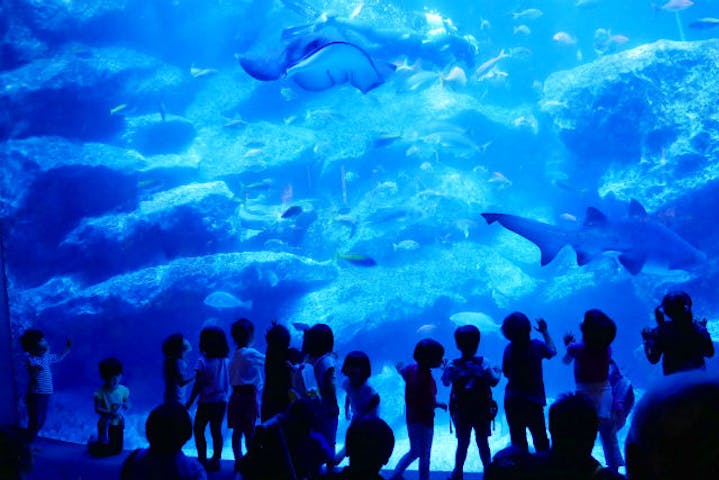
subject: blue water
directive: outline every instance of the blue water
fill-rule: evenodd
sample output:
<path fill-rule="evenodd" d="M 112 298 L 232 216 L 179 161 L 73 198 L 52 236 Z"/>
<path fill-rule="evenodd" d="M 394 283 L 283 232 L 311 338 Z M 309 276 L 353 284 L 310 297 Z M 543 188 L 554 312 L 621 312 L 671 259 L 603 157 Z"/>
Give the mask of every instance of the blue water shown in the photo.
<path fill-rule="evenodd" d="M 182 332 L 194 341 L 189 363 L 195 362 L 200 329 L 209 323 L 227 327 L 240 315 L 252 319 L 258 332 L 255 346 L 264 351 L 263 333 L 272 321 L 330 324 L 339 361 L 352 349 L 367 350 L 374 364 L 371 382 L 382 396 L 381 413 L 400 439 L 391 466 L 406 449 L 401 382 L 392 365 L 410 360 L 414 344 L 426 335 L 443 342 L 449 359 L 455 356 L 452 314 L 474 311 L 482 329 L 480 353 L 499 365 L 506 342 L 497 331 L 503 317 L 515 309 L 546 320 L 557 344 L 568 330 L 577 332 L 584 309 L 602 307 L 620 326 L 613 354 L 639 390 L 661 373 L 644 359 L 638 331 L 652 323 L 651 312 L 668 289 L 683 288 L 694 297 L 695 312 L 716 332 L 717 172 L 719 125 L 713 105 L 717 77 L 708 74 L 716 63 L 719 28 L 692 28 L 691 22 L 719 15 L 719 0 L 705 0 L 676 13 L 640 0 L 427 2 L 365 0 L 360 2 L 154 0 L 48 1 L 12 0 L 1 9 L 0 106 L 3 237 L 13 333 L 32 326 L 43 329 L 56 351 L 69 335 L 75 343 L 70 357 L 54 367 L 56 392 L 44 435 L 83 443 L 95 431 L 92 392 L 100 386 L 96 363 L 109 355 L 122 359 L 132 402 L 126 433 L 126 447 L 142 445 L 144 417 L 162 399 L 161 342 L 169 333 Z M 633 276 L 615 254 L 647 222 L 634 224 L 611 242 L 611 250 L 578 267 L 574 250 L 565 246 L 547 266 L 540 266 L 540 249 L 522 237 L 483 220 L 484 212 L 514 214 L 573 231 L 581 228 L 588 206 L 599 208 L 613 223 L 625 217 L 632 197 L 642 204 L 657 227 L 680 236 L 708 257 L 702 265 L 657 272 L 646 267 Z M 437 414 L 433 469 L 451 469 L 455 444 L 448 431 L 448 414 Z M 571 369 L 555 359 L 544 365 L 549 398 L 573 389 Z M 508 433 L 501 412 L 491 443 L 494 452 L 508 443 Z M 280 77 L 266 82 L 250 77 L 237 60 L 252 59 L 263 74 Z M 27 382 L 20 347 L 15 341 L 18 392 Z M 470 453 L 466 470 L 481 469 L 476 453 Z M 366 78 L 373 80 L 367 88 L 351 86 Z M 320 48 L 305 48 L 317 35 Z M 672 260 L 672 251 L 654 260 Z M 504 382 L 494 394 L 502 399 Z"/>

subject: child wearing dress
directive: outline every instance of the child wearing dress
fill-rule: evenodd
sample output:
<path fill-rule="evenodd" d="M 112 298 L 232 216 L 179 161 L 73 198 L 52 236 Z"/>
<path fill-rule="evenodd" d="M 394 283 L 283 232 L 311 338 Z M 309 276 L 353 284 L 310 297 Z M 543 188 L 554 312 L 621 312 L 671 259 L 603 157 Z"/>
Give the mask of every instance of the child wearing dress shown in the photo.
<path fill-rule="evenodd" d="M 49 352 L 49 346 L 42 331 L 35 329 L 27 329 L 20 338 L 21 345 L 26 354 L 26 361 L 30 379 L 26 399 L 26 404 L 28 413 L 27 442 L 33 442 L 46 421 L 50 397 L 54 392 L 53 379 L 50 365 L 64 359 L 70 351 L 72 343 L 70 339 L 66 339 L 66 347 L 63 353 L 59 355 Z"/>
<path fill-rule="evenodd" d="M 265 356 L 255 349 L 250 347 L 254 336 L 254 326 L 251 321 L 242 317 L 231 325 L 231 335 L 236 345 L 236 349 L 229 363 L 229 380 L 232 391 L 228 405 L 228 427 L 232 429 L 232 445 L 235 461 L 235 472 L 239 471 L 240 461 L 242 457 L 241 442 L 243 436 L 248 450 L 254 435 L 256 422 L 259 414 L 258 395 L 263 386 L 263 373 Z"/>
<path fill-rule="evenodd" d="M 223 445 L 222 426 L 227 404 L 227 396 L 229 388 L 228 362 L 229 348 L 225 333 L 220 327 L 211 326 L 203 328 L 200 337 L 200 348 L 201 356 L 198 360 L 195 370 L 195 381 L 190 398 L 185 405 L 188 410 L 199 396 L 199 401 L 194 423 L 194 432 L 198 459 L 208 471 L 219 471 Z M 213 443 L 213 454 L 209 462 L 207 458 L 207 443 L 205 437 L 205 430 L 209 422 Z"/>
<path fill-rule="evenodd" d="M 419 458 L 419 480 L 429 480 L 431 450 L 434 427 L 434 411 L 437 407 L 447 411 L 447 404 L 437 402 L 436 397 L 437 389 L 435 380 L 432 376 L 431 369 L 440 367 L 443 361 L 444 349 L 437 341 L 428 338 L 419 341 L 415 347 L 413 356 L 416 363 L 404 366 L 401 362 L 395 366 L 406 383 L 405 390 L 406 415 L 407 427 L 410 444 L 410 451 L 401 458 L 390 480 L 399 480 L 406 469 L 414 460 Z"/>
<path fill-rule="evenodd" d="M 458 443 L 455 458 L 455 466 L 450 476 L 450 480 L 461 480 L 463 476 L 463 467 L 466 459 L 472 431 L 474 429 L 476 441 L 483 466 L 486 471 L 491 461 L 491 454 L 488 438 L 491 434 L 491 424 L 493 417 L 491 411 L 493 404 L 491 388 L 497 385 L 501 376 L 499 368 L 490 364 L 485 358 L 476 356 L 480 340 L 480 330 L 471 324 L 456 328 L 454 335 L 457 347 L 461 353 L 461 357 L 450 362 L 443 371 L 442 381 L 445 386 L 452 385 L 449 410 L 455 428 Z"/>
<path fill-rule="evenodd" d="M 367 382 L 371 374 L 371 364 L 368 356 L 363 351 L 351 351 L 345 358 L 342 368 L 341 373 L 346 377 L 341 386 L 346 393 L 344 409 L 345 413 L 345 418 L 353 423 L 361 418 L 377 418 L 380 399 L 379 395 Z M 346 455 L 346 449 L 342 448 L 335 457 L 335 464 L 340 463 Z"/>
<path fill-rule="evenodd" d="M 512 446 L 528 452 L 527 428 L 531 433 L 535 450 L 539 452 L 549 450 L 550 445 L 546 425 L 544 410 L 546 398 L 542 364 L 543 360 L 552 358 L 558 353 L 548 330 L 547 322 L 540 318 L 535 328 L 542 336 L 543 340 L 531 339 L 532 324 L 525 314 L 520 312 L 513 312 L 504 319 L 501 331 L 510 342 L 505 348 L 502 367 L 504 374 L 508 381 L 505 391 L 504 405 Z"/>
<path fill-rule="evenodd" d="M 164 397 L 164 402 L 176 402 L 184 404 L 185 400 L 185 387 L 194 380 L 194 376 L 186 374 L 187 367 L 187 363 L 185 359 L 186 354 L 191 350 L 191 346 L 188 340 L 180 333 L 176 333 L 167 337 L 163 343 L 162 348 L 164 356 L 163 374 L 165 386 Z"/>
<path fill-rule="evenodd" d="M 574 374 L 577 392 L 584 394 L 593 402 L 599 419 L 599 432 L 607 464 L 610 469 L 616 472 L 624 462 L 618 445 L 616 424 L 612 418 L 613 399 L 612 394 L 612 389 L 609 379 L 609 372 L 612 355 L 610 346 L 616 335 L 616 323 L 603 312 L 597 309 L 592 309 L 585 312 L 584 319 L 580 326 L 582 333 L 582 342 L 576 342 L 572 333 L 565 335 L 564 342 L 567 350 L 563 360 L 566 365 L 574 362 Z"/>
<path fill-rule="evenodd" d="M 124 423 L 125 413 L 129 407 L 129 389 L 120 383 L 123 371 L 123 366 L 117 358 L 106 358 L 99 363 L 99 372 L 104 383 L 94 394 L 95 411 L 99 416 L 97 427 L 97 441 L 90 441 L 89 448 L 91 455 L 100 457 L 114 455 L 122 453 L 124 437 Z"/>

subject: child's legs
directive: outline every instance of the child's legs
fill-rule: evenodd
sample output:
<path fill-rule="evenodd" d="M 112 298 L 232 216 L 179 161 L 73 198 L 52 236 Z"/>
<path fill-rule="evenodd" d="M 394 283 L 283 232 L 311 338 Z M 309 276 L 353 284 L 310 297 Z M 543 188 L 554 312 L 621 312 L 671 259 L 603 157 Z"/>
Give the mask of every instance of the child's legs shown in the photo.
<path fill-rule="evenodd" d="M 221 457 L 223 447 L 222 422 L 224 418 L 226 407 L 226 402 L 213 402 L 208 404 L 210 430 L 213 442 L 213 454 L 212 458 L 218 461 Z"/>
<path fill-rule="evenodd" d="M 402 474 L 411 463 L 420 456 L 419 450 L 421 441 L 420 434 L 421 436 L 420 430 L 422 426 L 418 424 L 408 424 L 407 427 L 410 449 L 399 461 L 391 478 L 394 479 L 400 478 Z"/>
<path fill-rule="evenodd" d="M 110 425 L 108 428 L 109 439 L 108 450 L 108 454 L 117 454 L 121 452 L 123 448 L 124 440 L 124 425 Z"/>
<path fill-rule="evenodd" d="M 109 430 L 111 419 L 110 415 L 105 415 L 101 414 L 97 424 L 98 432 L 98 442 L 105 445 L 109 443 Z"/>
<path fill-rule="evenodd" d="M 420 430 L 419 437 L 420 435 L 419 456 L 419 480 L 429 480 L 430 468 L 430 459 L 433 436 L 433 425 L 427 426 L 423 425 L 419 425 Z"/>
<path fill-rule="evenodd" d="M 468 448 L 471 436 L 471 425 L 464 422 L 459 419 L 455 419 L 454 423 L 457 439 L 457 448 L 455 456 L 455 461 L 454 472 L 458 474 L 463 471 L 463 466 L 466 460 Z"/>
<path fill-rule="evenodd" d="M 484 471 L 486 471 L 488 467 L 491 462 L 491 452 L 488 440 L 487 428 L 475 428 L 475 438 L 478 449 L 481 462 L 482 462 Z"/>
<path fill-rule="evenodd" d="M 547 432 L 543 406 L 539 404 L 529 403 L 527 405 L 526 419 L 528 427 L 532 435 L 534 445 L 536 452 L 548 451 L 550 446 Z"/>
<path fill-rule="evenodd" d="M 528 451 L 528 445 L 526 435 L 526 428 L 527 426 L 522 401 L 517 399 L 505 399 L 505 413 L 510 433 L 511 444 L 516 447 Z"/>
<path fill-rule="evenodd" d="M 199 461 L 205 461 L 207 457 L 207 445 L 205 437 L 205 429 L 210 420 L 207 404 L 203 403 L 199 403 L 197 409 L 194 422 L 194 432 L 195 442 Z"/>
<path fill-rule="evenodd" d="M 606 464 L 612 470 L 617 471 L 619 466 L 624 465 L 624 463 L 618 442 L 616 428 L 614 421 L 610 418 L 599 418 L 599 433 L 604 452 Z"/>
<path fill-rule="evenodd" d="M 44 394 L 28 393 L 26 399 L 26 405 L 28 413 L 28 425 L 27 432 L 29 441 L 34 441 L 46 420 L 50 394 Z"/>

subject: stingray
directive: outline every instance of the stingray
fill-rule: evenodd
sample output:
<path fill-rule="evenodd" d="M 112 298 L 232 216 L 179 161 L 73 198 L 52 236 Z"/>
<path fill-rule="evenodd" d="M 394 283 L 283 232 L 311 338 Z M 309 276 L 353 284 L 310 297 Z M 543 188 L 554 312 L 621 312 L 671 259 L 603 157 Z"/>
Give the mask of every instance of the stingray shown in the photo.
<path fill-rule="evenodd" d="M 385 77 L 395 69 L 393 65 L 378 64 L 363 48 L 350 42 L 336 41 L 323 37 L 296 39 L 290 43 L 277 58 L 254 59 L 244 58 L 239 61 L 246 72 L 255 79 L 262 81 L 276 80 L 284 76 L 293 80 L 300 88 L 310 91 L 323 91 L 338 85 L 348 83 L 362 92 L 366 93 L 384 83 Z"/>

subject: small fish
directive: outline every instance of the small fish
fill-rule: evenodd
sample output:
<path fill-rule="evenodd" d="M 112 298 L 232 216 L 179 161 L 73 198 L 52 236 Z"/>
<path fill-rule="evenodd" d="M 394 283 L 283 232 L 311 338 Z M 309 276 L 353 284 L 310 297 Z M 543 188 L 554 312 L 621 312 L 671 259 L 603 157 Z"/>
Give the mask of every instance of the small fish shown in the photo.
<path fill-rule="evenodd" d="M 484 73 L 488 71 L 493 67 L 500 61 L 505 58 L 508 58 L 510 55 L 506 53 L 503 48 L 497 56 L 490 59 L 486 61 L 477 68 L 473 74 L 477 77 L 481 77 Z"/>
<path fill-rule="evenodd" d="M 437 329 L 438 328 L 436 324 L 425 324 L 421 326 L 415 331 L 420 335 L 423 336 L 431 336 Z"/>
<path fill-rule="evenodd" d="M 427 70 L 422 70 L 410 76 L 405 82 L 406 90 L 413 91 L 417 91 L 426 88 L 440 80 L 440 75 L 435 72 Z"/>
<path fill-rule="evenodd" d="M 514 20 L 526 20 L 528 21 L 535 20 L 543 16 L 543 12 L 536 8 L 531 8 L 518 12 L 512 14 Z"/>
<path fill-rule="evenodd" d="M 559 31 L 552 36 L 553 40 L 559 44 L 566 45 L 575 45 L 577 42 L 575 38 L 568 33 L 563 31 Z"/>
<path fill-rule="evenodd" d="M 696 30 L 702 30 L 715 28 L 719 27 L 719 18 L 709 17 L 705 17 L 689 23 L 689 27 Z"/>
<path fill-rule="evenodd" d="M 205 298 L 203 303 L 211 307 L 218 309 L 229 309 L 242 308 L 248 310 L 252 309 L 252 300 L 242 301 L 232 294 L 225 291 L 214 291 Z"/>
<path fill-rule="evenodd" d="M 261 141 L 250 141 L 245 144 L 245 147 L 249 149 L 257 149 L 265 147 L 265 143 Z"/>
<path fill-rule="evenodd" d="M 302 322 L 291 322 L 291 326 L 299 331 L 304 332 L 310 329 L 310 325 L 306 323 Z"/>
<path fill-rule="evenodd" d="M 575 4 L 576 8 L 585 8 L 587 9 L 595 7 L 602 1 L 600 0 L 577 0 Z"/>
<path fill-rule="evenodd" d="M 518 25 L 513 28 L 513 34 L 516 35 L 522 35 L 527 36 L 531 34 L 531 30 L 527 25 L 523 24 L 519 25 Z"/>
<path fill-rule="evenodd" d="M 372 146 L 375 148 L 380 148 L 388 146 L 394 143 L 402 138 L 402 134 L 388 133 L 380 133 L 372 142 Z"/>
<path fill-rule="evenodd" d="M 498 171 L 494 171 L 488 181 L 487 182 L 497 184 L 501 188 L 505 188 L 511 186 L 512 182 L 502 173 Z"/>
<path fill-rule="evenodd" d="M 160 103 L 158 106 L 158 110 L 162 121 L 165 121 L 166 119 L 166 107 L 164 103 L 165 102 L 160 102 Z"/>
<path fill-rule="evenodd" d="M 360 1 L 358 5 L 354 8 L 349 17 L 350 21 L 356 18 L 362 11 L 365 5 L 364 1 Z"/>
<path fill-rule="evenodd" d="M 285 219 L 289 218 L 294 217 L 304 212 L 301 206 L 296 205 L 290 207 L 282 213 L 281 218 Z"/>
<path fill-rule="evenodd" d="M 249 158 L 256 157 L 262 155 L 264 151 L 263 150 L 262 148 L 252 148 L 247 150 L 243 156 L 245 158 Z"/>
<path fill-rule="evenodd" d="M 153 179 L 145 179 L 137 182 L 137 187 L 140 189 L 144 189 L 155 185 L 158 183 L 157 180 Z"/>
<path fill-rule="evenodd" d="M 441 86 L 448 85 L 454 87 L 465 87 L 467 84 L 467 77 L 465 72 L 462 68 L 458 66 L 454 66 L 447 75 L 441 78 Z"/>
<path fill-rule="evenodd" d="M 110 109 L 110 115 L 116 115 L 121 112 L 125 110 L 128 106 L 128 105 L 123 103 L 118 105 L 113 108 Z"/>
<path fill-rule="evenodd" d="M 224 125 L 223 123 L 223 128 L 234 129 L 242 129 L 246 127 L 247 126 L 247 122 L 240 118 L 235 118 L 237 119 L 228 119 L 226 123 Z"/>
<path fill-rule="evenodd" d="M 218 70 L 214 69 L 201 68 L 197 68 L 193 65 L 190 70 L 190 73 L 193 78 L 200 78 L 212 75 L 218 73 Z"/>
<path fill-rule="evenodd" d="M 560 215 L 560 218 L 566 221 L 573 222 L 577 222 L 578 220 L 576 216 L 572 214 L 568 213 L 565 212 Z"/>
<path fill-rule="evenodd" d="M 342 254 L 338 254 L 337 257 L 352 264 L 357 266 L 368 267 L 372 267 L 377 265 L 377 262 L 372 258 L 366 255 L 359 253 L 350 252 Z"/>
<path fill-rule="evenodd" d="M 674 13 L 677 12 L 682 11 L 694 5 L 694 3 L 690 0 L 668 0 L 666 3 L 659 7 L 661 10 Z"/>
<path fill-rule="evenodd" d="M 245 185 L 243 184 L 242 186 L 245 191 L 250 190 L 266 190 L 272 187 L 274 183 L 273 179 L 269 178 L 265 178 L 257 182 L 255 182 Z"/>
<path fill-rule="evenodd" d="M 399 250 L 406 251 L 411 251 L 419 249 L 421 245 L 417 241 L 409 239 L 405 239 L 393 244 L 393 249 L 395 252 Z"/>

